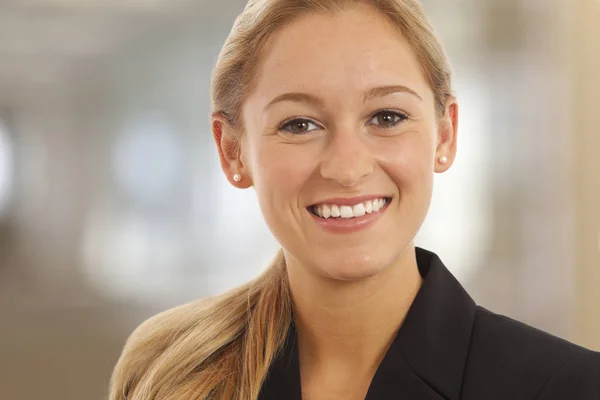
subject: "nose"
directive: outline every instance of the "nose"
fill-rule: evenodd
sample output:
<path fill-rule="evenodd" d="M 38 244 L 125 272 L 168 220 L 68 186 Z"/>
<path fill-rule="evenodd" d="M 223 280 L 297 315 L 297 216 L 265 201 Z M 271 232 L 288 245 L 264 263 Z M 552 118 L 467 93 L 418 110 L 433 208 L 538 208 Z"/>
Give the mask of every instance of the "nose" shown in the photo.
<path fill-rule="evenodd" d="M 350 131 L 331 135 L 321 162 L 320 169 L 321 176 L 326 179 L 335 181 L 345 187 L 352 187 L 356 185 L 365 177 L 371 174 L 374 169 L 374 159 L 373 155 L 369 150 L 361 134 Z"/>

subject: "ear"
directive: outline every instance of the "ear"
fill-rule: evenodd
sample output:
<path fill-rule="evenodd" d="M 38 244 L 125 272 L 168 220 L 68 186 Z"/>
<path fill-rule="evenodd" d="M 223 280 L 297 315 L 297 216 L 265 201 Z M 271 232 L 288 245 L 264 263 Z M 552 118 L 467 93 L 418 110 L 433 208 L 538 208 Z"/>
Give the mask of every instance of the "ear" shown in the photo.
<path fill-rule="evenodd" d="M 434 161 L 435 165 L 434 170 L 437 173 L 442 173 L 447 171 L 452 165 L 455 159 L 457 148 L 458 114 L 458 104 L 456 98 L 450 95 L 446 101 L 444 115 L 439 119 L 438 136 L 435 159 Z M 442 157 L 446 157 L 447 161 L 446 163 L 439 162 Z"/>
<path fill-rule="evenodd" d="M 240 134 L 236 132 L 224 115 L 220 113 L 214 113 L 211 117 L 211 122 L 213 135 L 218 151 L 222 170 L 231 184 L 238 188 L 244 189 L 253 186 L 247 170 L 242 160 L 241 153 L 241 145 Z M 241 180 L 236 182 L 234 178 L 235 173 L 241 175 Z"/>

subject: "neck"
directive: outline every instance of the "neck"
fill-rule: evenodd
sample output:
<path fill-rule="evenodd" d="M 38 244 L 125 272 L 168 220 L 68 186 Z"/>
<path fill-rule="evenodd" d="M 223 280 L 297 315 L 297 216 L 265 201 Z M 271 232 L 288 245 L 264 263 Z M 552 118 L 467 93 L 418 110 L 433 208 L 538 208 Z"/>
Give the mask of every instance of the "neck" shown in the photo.
<path fill-rule="evenodd" d="M 319 276 L 300 265 L 288 264 L 291 291 L 294 302 L 294 314 L 298 338 L 300 362 L 313 368 L 342 368 L 349 372 L 358 370 L 374 372 L 388 349 L 404 319 L 422 283 L 417 266 L 414 247 L 410 246 L 396 262 L 374 276 L 355 281 L 339 281 Z"/>

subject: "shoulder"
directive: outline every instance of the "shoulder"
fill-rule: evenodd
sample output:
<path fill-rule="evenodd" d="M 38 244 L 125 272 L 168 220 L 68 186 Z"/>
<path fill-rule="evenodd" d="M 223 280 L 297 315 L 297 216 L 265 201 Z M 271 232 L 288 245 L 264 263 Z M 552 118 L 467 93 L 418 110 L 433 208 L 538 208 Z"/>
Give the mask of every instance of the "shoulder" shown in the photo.
<path fill-rule="evenodd" d="M 497 394 L 492 398 L 535 399 L 556 399 L 571 398 L 600 400 L 600 353 L 594 352 L 507 317 L 495 314 L 481 307 L 477 307 L 465 377 L 465 390 L 480 392 L 483 388 Z M 558 396 L 558 393 L 568 393 L 568 395 Z M 579 393 L 579 397 L 573 397 L 574 393 Z"/>
<path fill-rule="evenodd" d="M 511 318 L 494 313 L 478 305 L 473 330 L 472 344 L 481 350 L 500 351 L 506 354 L 514 353 L 520 357 L 550 359 L 559 359 L 568 358 L 578 354 L 594 353 L 586 349 Z M 491 345 L 494 349 L 489 348 Z"/>

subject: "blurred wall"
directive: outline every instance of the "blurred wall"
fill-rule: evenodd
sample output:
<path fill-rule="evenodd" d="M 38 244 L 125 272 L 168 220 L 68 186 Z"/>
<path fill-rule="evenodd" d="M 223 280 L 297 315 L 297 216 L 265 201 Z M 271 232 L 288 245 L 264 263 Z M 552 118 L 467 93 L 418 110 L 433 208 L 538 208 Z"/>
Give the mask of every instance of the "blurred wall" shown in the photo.
<path fill-rule="evenodd" d="M 597 22 L 600 18 L 600 2 L 576 2 L 574 12 L 572 42 L 573 106 L 574 151 L 576 212 L 577 216 L 576 256 L 577 274 L 577 301 L 576 305 L 577 325 L 577 341 L 595 349 L 600 349 L 600 158 L 597 153 L 600 148 L 600 114 L 595 107 L 600 103 L 600 30 L 600 26 Z"/>

